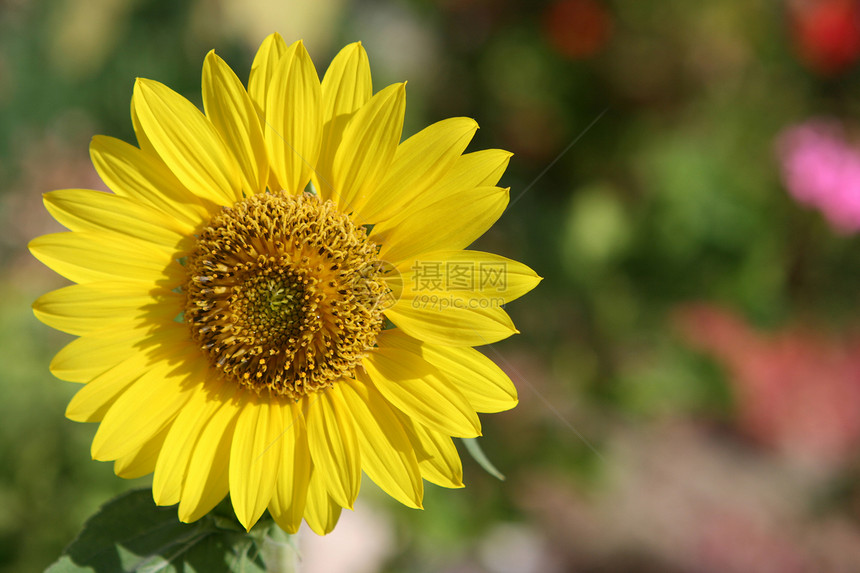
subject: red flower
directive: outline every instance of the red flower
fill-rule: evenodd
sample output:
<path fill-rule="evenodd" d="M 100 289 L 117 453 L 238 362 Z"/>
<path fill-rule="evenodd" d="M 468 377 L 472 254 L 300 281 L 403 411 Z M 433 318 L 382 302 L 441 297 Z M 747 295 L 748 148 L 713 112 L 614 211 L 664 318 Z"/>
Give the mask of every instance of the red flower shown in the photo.
<path fill-rule="evenodd" d="M 549 5 L 543 15 L 543 26 L 545 35 L 552 46 L 559 54 L 571 59 L 585 59 L 598 53 L 608 42 L 612 29 L 612 19 L 609 12 L 602 3 L 596 0 L 560 0 Z"/>
<path fill-rule="evenodd" d="M 844 71 L 855 63 L 860 55 L 860 0 L 797 0 L 789 4 L 789 13 L 796 51 L 805 64 L 818 73 L 825 75 L 834 75 Z"/>

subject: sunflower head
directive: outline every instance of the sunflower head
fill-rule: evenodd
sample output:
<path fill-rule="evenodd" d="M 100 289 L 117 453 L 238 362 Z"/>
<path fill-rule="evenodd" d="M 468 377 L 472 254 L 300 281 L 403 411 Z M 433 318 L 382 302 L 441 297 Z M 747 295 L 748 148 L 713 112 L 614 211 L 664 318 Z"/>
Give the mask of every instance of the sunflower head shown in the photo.
<path fill-rule="evenodd" d="M 33 306 L 41 321 L 78 337 L 58 353 L 50 366 L 57 377 L 85 384 L 68 405 L 68 418 L 100 424 L 91 449 L 94 459 L 114 461 L 117 475 L 132 477 L 153 473 L 153 496 L 159 505 L 179 504 L 179 518 L 190 522 L 206 514 L 229 493 L 238 518 L 249 529 L 267 509 L 286 531 L 295 532 L 303 519 L 319 534 L 332 530 L 343 507 L 352 508 L 363 472 L 392 496 L 410 507 L 422 507 L 423 479 L 447 487 L 462 487 L 462 468 L 451 436 L 474 437 L 481 433 L 477 412 L 503 411 L 516 405 L 516 391 L 508 377 L 473 346 L 494 342 L 517 332 L 501 305 L 531 290 L 540 280 L 528 267 L 500 256 L 463 249 L 490 227 L 507 205 L 508 190 L 496 187 L 511 154 L 497 150 L 463 153 L 478 125 L 466 117 L 440 121 L 401 142 L 405 100 L 404 83 L 373 92 L 368 60 L 360 43 L 340 51 L 321 81 L 301 41 L 289 46 L 275 33 L 264 41 L 254 60 L 247 88 L 215 53 L 207 55 L 203 71 L 203 111 L 159 82 L 141 79 L 135 84 L 131 110 L 137 145 L 98 135 L 90 146 L 93 163 L 111 193 L 70 188 L 45 194 L 45 205 L 70 232 L 41 236 L 29 245 L 35 257 L 76 284 L 45 294 Z"/>

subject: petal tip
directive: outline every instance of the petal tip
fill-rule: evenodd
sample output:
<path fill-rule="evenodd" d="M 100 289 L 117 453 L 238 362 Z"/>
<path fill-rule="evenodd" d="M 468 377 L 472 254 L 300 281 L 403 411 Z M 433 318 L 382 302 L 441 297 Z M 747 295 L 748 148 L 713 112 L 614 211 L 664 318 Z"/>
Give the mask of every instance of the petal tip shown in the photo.
<path fill-rule="evenodd" d="M 34 257 L 38 258 L 37 253 L 39 245 L 39 241 L 42 237 L 36 237 L 28 242 L 27 247 L 29 251 Z"/>
<path fill-rule="evenodd" d="M 102 451 L 104 445 L 94 439 L 92 444 L 90 453 L 92 460 L 97 461 L 113 461 L 113 458 L 107 455 Z M 98 437 L 98 432 L 95 436 Z"/>
<path fill-rule="evenodd" d="M 152 80 L 140 77 L 136 77 L 133 88 L 133 101 L 141 97 L 145 94 L 145 91 L 151 91 L 151 84 Z"/>
<path fill-rule="evenodd" d="M 480 127 L 476 119 L 469 117 L 463 117 L 464 123 L 468 127 L 464 131 L 475 133 Z"/>
<path fill-rule="evenodd" d="M 89 149 L 91 157 L 98 153 L 102 152 L 104 147 L 106 147 L 110 140 L 109 136 L 101 134 L 97 134 L 92 136 L 91 141 L 90 139 Z"/>
<path fill-rule="evenodd" d="M 70 420 L 76 422 L 83 422 L 83 421 L 76 411 L 72 403 L 70 402 L 66 409 L 64 413 L 65 417 Z"/>

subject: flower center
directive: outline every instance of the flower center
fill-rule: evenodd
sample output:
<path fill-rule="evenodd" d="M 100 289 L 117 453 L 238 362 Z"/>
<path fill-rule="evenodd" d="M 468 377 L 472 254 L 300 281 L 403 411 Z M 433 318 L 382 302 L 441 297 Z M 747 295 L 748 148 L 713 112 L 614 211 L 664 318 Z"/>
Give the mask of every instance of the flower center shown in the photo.
<path fill-rule="evenodd" d="M 388 292 L 375 244 L 368 240 L 365 230 L 355 224 L 330 201 L 323 202 L 311 194 L 290 196 L 281 192 L 257 194 L 221 211 L 202 232 L 186 263 L 187 278 L 183 288 L 187 298 L 184 319 L 212 366 L 229 379 L 258 392 L 267 389 L 276 394 L 295 399 L 333 384 L 339 379 L 352 377 L 364 354 L 373 346 L 383 324 L 381 303 Z"/>

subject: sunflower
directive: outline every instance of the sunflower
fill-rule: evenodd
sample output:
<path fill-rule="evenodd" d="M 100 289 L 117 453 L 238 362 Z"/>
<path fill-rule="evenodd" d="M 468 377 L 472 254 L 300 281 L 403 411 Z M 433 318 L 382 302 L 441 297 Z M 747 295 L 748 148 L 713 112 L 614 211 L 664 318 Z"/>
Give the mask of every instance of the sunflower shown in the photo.
<path fill-rule="evenodd" d="M 368 59 L 360 43 L 348 45 L 336 56 L 321 81 L 301 41 L 289 46 L 275 33 L 264 41 L 254 59 L 247 89 L 222 59 L 210 51 L 202 68 L 203 111 L 161 83 L 139 78 L 134 85 L 131 114 L 138 147 L 104 135 L 93 137 L 90 157 L 110 193 L 75 188 L 45 194 L 46 209 L 70 231 L 42 236 L 29 244 L 33 256 L 75 284 L 43 295 L 33 306 L 39 320 L 77 337 L 52 360 L 51 371 L 62 380 L 83 383 L 65 412 L 72 421 L 100 422 L 91 447 L 94 460 L 113 461 L 116 475 L 131 478 L 153 473 L 152 494 L 157 505 L 177 505 L 181 521 L 197 521 L 229 494 L 239 521 L 249 530 L 267 509 L 284 530 L 295 533 L 303 519 L 319 535 L 333 530 L 342 509 L 353 507 L 363 472 L 393 498 L 414 509 L 422 506 L 423 480 L 451 488 L 462 487 L 462 466 L 451 437 L 480 436 L 479 412 L 500 412 L 516 405 L 516 389 L 501 369 L 473 347 L 494 342 L 518 332 L 501 305 L 533 289 L 541 279 L 525 265 L 488 253 L 464 249 L 494 223 L 508 204 L 508 190 L 496 186 L 511 155 L 498 149 L 463 153 L 478 126 L 469 118 L 443 119 L 401 142 L 406 84 L 390 85 L 373 95 Z"/>

